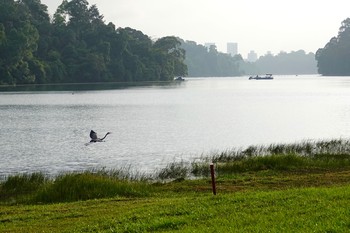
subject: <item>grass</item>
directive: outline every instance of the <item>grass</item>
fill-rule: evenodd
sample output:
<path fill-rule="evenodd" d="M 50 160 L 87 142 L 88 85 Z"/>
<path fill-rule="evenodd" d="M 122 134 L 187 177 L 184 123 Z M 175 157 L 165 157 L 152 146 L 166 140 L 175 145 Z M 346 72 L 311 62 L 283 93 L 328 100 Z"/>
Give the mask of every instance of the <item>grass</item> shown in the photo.
<path fill-rule="evenodd" d="M 52 183 L 46 184 L 33 195 L 32 201 L 39 203 L 49 203 L 86 200 L 99 198 L 114 197 L 144 197 L 148 196 L 151 189 L 151 185 L 144 182 L 137 182 L 115 179 L 103 176 L 103 175 L 86 172 L 84 173 L 68 174 L 57 177 Z"/>
<path fill-rule="evenodd" d="M 47 181 L 47 177 L 42 173 L 34 173 L 32 174 L 22 174 L 8 177 L 8 178 L 0 187 L 0 200 L 9 200 L 12 202 L 16 199 L 18 199 L 18 201 L 22 202 L 27 199 L 30 194 L 35 192 L 39 190 Z"/>
<path fill-rule="evenodd" d="M 245 149 L 234 149 L 225 151 L 220 153 L 216 153 L 203 157 L 202 160 L 208 163 L 199 162 L 192 164 L 192 169 L 190 172 L 197 176 L 207 176 L 209 173 L 209 169 L 207 164 L 211 161 L 215 163 L 219 174 L 232 174 L 242 172 L 253 171 L 270 170 L 287 171 L 300 170 L 341 169 L 346 167 L 350 167 L 350 141 L 338 139 L 340 140 L 320 141 L 305 141 L 300 143 L 286 144 L 274 144 L 266 146 L 250 146 Z"/>
<path fill-rule="evenodd" d="M 0 232 L 346 232 L 350 230 L 349 210 L 350 198 L 350 159 L 349 142 L 344 140 L 308 141 L 297 144 L 277 144 L 266 146 L 251 146 L 245 149 L 233 150 L 212 154 L 192 163 L 175 162 L 158 171 L 152 176 L 132 172 L 127 168 L 120 170 L 96 170 L 64 174 L 54 178 L 49 178 L 40 173 L 9 176 L 0 186 Z M 216 169 L 217 196 L 212 196 L 208 163 L 214 162 Z"/>
<path fill-rule="evenodd" d="M 25 205 L 13 206 L 5 206 L 1 207 L 0 231 L 5 232 L 346 232 L 350 230 L 349 210 L 350 198 L 350 185 L 341 187 L 323 188 L 311 188 L 291 189 L 280 191 L 254 191 L 230 193 L 225 193 L 215 196 L 209 195 L 209 193 L 189 193 L 170 196 L 129 199 L 121 199 L 117 198 L 96 200 L 48 205 L 41 205 L 29 206 Z"/>
<path fill-rule="evenodd" d="M 8 204 L 23 203 L 52 203 L 63 202 L 80 201 L 99 198 L 114 197 L 147 197 L 152 190 L 152 185 L 144 180 L 143 181 L 141 176 L 139 181 L 134 178 L 130 179 L 130 176 L 126 176 L 123 172 L 114 170 L 108 171 L 103 169 L 102 170 L 79 172 L 81 173 L 69 173 L 60 175 L 54 179 L 51 179 L 40 173 L 35 173 L 31 175 L 22 174 L 9 177 L 0 187 L 0 193 L 1 201 Z"/>

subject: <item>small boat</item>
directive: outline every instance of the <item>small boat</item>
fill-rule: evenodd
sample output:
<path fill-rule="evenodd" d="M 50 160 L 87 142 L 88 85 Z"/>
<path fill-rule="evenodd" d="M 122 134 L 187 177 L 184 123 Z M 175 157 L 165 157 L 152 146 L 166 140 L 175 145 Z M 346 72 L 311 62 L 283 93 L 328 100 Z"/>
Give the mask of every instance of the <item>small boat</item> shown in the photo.
<path fill-rule="evenodd" d="M 249 79 L 250 80 L 270 80 L 274 79 L 272 75 L 273 74 L 267 74 L 264 76 L 257 76 L 259 75 L 254 76 L 250 76 Z"/>
<path fill-rule="evenodd" d="M 176 81 L 184 81 L 186 80 L 182 77 L 180 76 L 174 79 Z"/>

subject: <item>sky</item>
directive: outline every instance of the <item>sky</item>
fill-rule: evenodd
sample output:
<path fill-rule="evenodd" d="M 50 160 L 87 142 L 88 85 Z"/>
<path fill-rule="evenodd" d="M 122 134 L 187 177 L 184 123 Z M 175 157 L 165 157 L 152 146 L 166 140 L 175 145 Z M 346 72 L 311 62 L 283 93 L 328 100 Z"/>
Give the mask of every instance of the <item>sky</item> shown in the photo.
<path fill-rule="evenodd" d="M 245 58 L 252 49 L 260 56 L 266 54 L 268 51 L 275 55 L 282 51 L 287 52 L 296 51 L 302 49 L 307 53 L 311 52 L 315 53 L 317 49 L 322 48 L 333 36 L 337 36 L 341 22 L 350 16 L 350 0 L 344 0 L 240 0 L 88 0 L 90 6 L 95 4 L 106 23 L 112 22 L 117 27 L 130 27 L 141 31 L 153 39 L 169 36 L 176 36 L 185 40 L 194 41 L 198 44 L 203 44 L 208 42 L 215 43 L 219 52 L 226 52 L 227 41 L 238 43 L 238 52 Z M 63 0 L 41 0 L 42 3 L 48 6 L 51 16 L 56 10 Z"/>

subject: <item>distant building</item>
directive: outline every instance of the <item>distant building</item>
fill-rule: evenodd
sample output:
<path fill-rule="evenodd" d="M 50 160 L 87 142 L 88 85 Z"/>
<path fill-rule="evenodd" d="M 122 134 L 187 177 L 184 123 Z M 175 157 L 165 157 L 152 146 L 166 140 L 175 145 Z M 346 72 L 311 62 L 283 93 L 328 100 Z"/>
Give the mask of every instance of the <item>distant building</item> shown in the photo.
<path fill-rule="evenodd" d="M 208 52 L 211 46 L 215 46 L 216 48 L 216 44 L 211 42 L 207 42 L 209 43 L 205 43 L 204 46 L 207 48 Z"/>
<path fill-rule="evenodd" d="M 257 58 L 257 53 L 255 53 L 252 49 L 248 54 L 247 59 L 249 62 L 253 62 L 257 61 L 258 57 Z"/>
<path fill-rule="evenodd" d="M 234 56 L 238 54 L 238 44 L 233 42 L 228 42 L 227 45 L 227 54 L 231 54 L 229 55 Z"/>

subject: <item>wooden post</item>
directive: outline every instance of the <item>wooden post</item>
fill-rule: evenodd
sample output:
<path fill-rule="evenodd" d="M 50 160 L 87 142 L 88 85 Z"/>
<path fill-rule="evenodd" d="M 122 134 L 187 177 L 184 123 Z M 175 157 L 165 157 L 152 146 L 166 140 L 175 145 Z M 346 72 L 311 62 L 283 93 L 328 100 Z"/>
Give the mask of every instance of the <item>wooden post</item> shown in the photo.
<path fill-rule="evenodd" d="M 212 162 L 210 165 L 211 178 L 212 184 L 212 190 L 214 195 L 216 195 L 216 190 L 215 175 L 214 165 Z"/>

